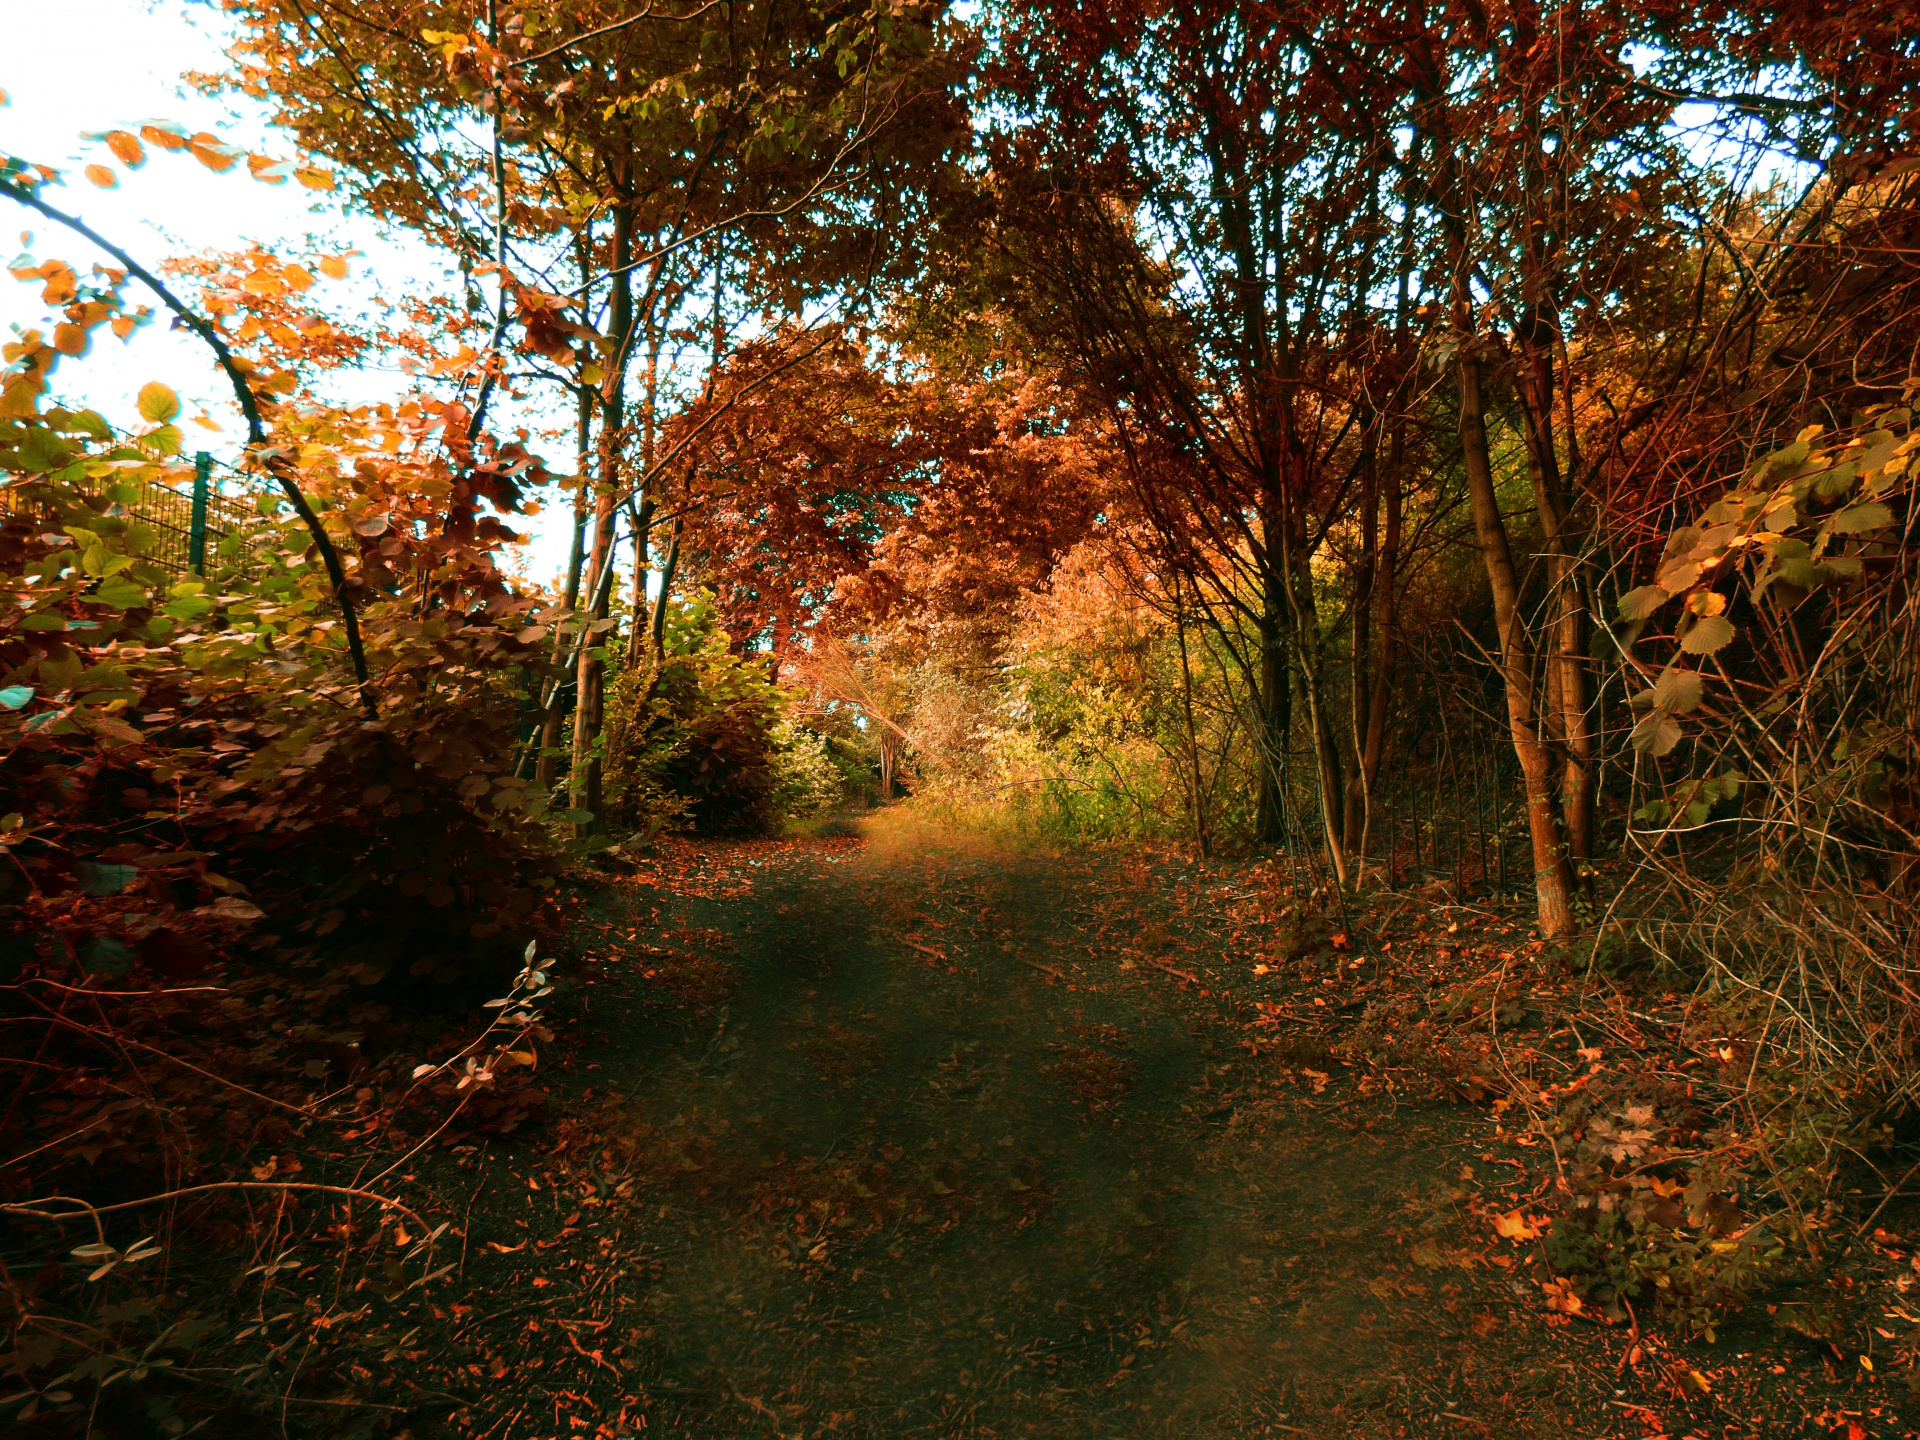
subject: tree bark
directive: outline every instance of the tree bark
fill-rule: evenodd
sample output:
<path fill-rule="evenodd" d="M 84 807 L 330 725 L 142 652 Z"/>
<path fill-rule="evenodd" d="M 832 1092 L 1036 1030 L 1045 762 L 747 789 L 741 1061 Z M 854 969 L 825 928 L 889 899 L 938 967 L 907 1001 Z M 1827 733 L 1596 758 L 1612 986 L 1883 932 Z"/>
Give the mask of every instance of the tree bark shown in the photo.
<path fill-rule="evenodd" d="M 1403 512 L 1402 483 L 1405 448 L 1405 422 L 1396 420 L 1386 472 L 1384 532 L 1375 564 L 1372 595 L 1374 607 L 1372 673 L 1368 689 L 1369 702 L 1363 750 L 1362 771 L 1368 802 L 1368 824 L 1374 807 L 1389 721 L 1398 619 L 1396 585 Z"/>
<path fill-rule="evenodd" d="M 1519 584 L 1506 527 L 1499 510 L 1486 436 L 1479 361 L 1463 348 L 1457 367 L 1459 391 L 1459 434 L 1476 534 L 1492 592 L 1512 743 L 1525 781 L 1539 923 L 1542 937 L 1557 938 L 1572 932 L 1573 874 L 1559 826 L 1553 786 L 1553 757 L 1540 735 L 1534 690 L 1533 653 L 1521 613 Z"/>
<path fill-rule="evenodd" d="M 593 404 L 591 396 L 583 387 L 579 401 L 577 464 L 578 487 L 574 496 L 571 545 L 564 587 L 563 611 L 570 620 L 578 605 L 584 563 L 591 462 L 591 420 Z M 554 626 L 553 649 L 554 676 L 549 682 L 539 738 L 535 770 L 536 783 L 550 790 L 557 773 L 558 757 L 553 753 L 558 745 L 564 714 L 564 687 L 560 674 L 570 632 L 566 622 Z"/>
<path fill-rule="evenodd" d="M 1360 503 L 1361 553 L 1353 572 L 1350 605 L 1351 631 L 1350 658 L 1350 728 L 1353 738 L 1344 789 L 1343 838 L 1348 853 L 1363 851 L 1371 777 L 1366 772 L 1366 741 L 1371 713 L 1371 660 L 1375 586 L 1379 567 L 1380 498 L 1377 468 L 1377 420 L 1370 417 L 1360 459 L 1361 485 Z"/>
<path fill-rule="evenodd" d="M 633 211 L 624 203 L 614 213 L 610 330 L 616 345 L 601 392 L 601 415 L 591 549 L 588 565 L 589 633 L 582 637 L 576 669 L 577 687 L 570 781 L 573 808 L 589 816 L 576 824 L 578 835 L 602 834 L 602 760 L 597 743 L 604 716 L 605 664 L 590 625 L 609 618 L 612 588 L 607 582 L 614 559 L 616 497 L 620 492 L 620 462 L 625 440 L 625 372 L 632 349 L 634 317 L 631 262 Z"/>
<path fill-rule="evenodd" d="M 1279 578 L 1269 572 L 1266 578 L 1266 594 L 1259 623 L 1260 663 L 1255 734 L 1257 763 L 1255 837 L 1260 844 L 1281 844 L 1286 834 L 1286 797 L 1284 785 L 1292 717 L 1292 696 L 1289 669 L 1280 634 L 1282 600 Z"/>
<path fill-rule="evenodd" d="M 650 642 L 656 668 L 665 660 L 665 631 L 669 593 L 675 577 L 681 549 L 682 522 L 677 516 L 672 528 L 668 551 L 661 569 L 660 587 L 651 618 Z"/>

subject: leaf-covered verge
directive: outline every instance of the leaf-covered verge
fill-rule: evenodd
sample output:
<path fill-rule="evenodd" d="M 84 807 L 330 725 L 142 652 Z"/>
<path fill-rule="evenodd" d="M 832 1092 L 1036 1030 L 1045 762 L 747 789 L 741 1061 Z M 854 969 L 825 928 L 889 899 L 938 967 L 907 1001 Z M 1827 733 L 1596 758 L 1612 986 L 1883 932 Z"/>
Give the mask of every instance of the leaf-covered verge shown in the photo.
<path fill-rule="evenodd" d="M 1914 1356 L 1912 1206 L 1895 1202 L 1864 1231 L 1833 1206 L 1810 1213 L 1821 1249 L 1765 1244 L 1766 1180 L 1717 1127 L 1740 1080 L 1695 1005 L 1657 981 L 1599 968 L 1529 937 L 1525 910 L 1394 891 L 1359 899 L 1348 931 L 1289 866 L 1136 847 L 1010 850 L 934 823 L 915 804 L 862 821 L 859 840 L 665 842 L 573 915 L 578 1007 L 561 1040 L 563 1112 L 540 1138 L 485 1139 L 451 1154 L 442 1211 L 467 1233 L 466 1294 L 445 1294 L 408 1345 L 405 1383 L 446 1397 L 415 1412 L 461 1432 L 739 1434 L 747 1426 L 881 1435 L 946 1421 L 1032 1433 L 1433 1434 L 1475 1422 L 1502 1436 L 1749 1434 L 1900 1434 Z M 1575 1252 L 1582 1214 L 1619 1217 L 1618 1276 Z"/>
<path fill-rule="evenodd" d="M 551 988 L 535 942 L 555 929 L 556 898 L 582 853 L 540 784 L 526 777 L 529 697 L 550 672 L 550 632 L 567 617 L 500 568 L 525 487 L 547 477 L 523 446 L 471 433 L 466 409 L 417 397 L 387 405 L 327 407 L 248 369 L 267 439 L 249 457 L 278 487 L 255 487 L 194 572 L 155 516 L 192 488 L 175 392 L 157 381 L 140 392 L 136 430 L 49 401 L 55 366 L 121 317 L 125 274 L 20 258 L 14 273 L 42 285 L 78 335 L 26 332 L 10 343 L 0 430 L 0 583 L 8 602 L 0 619 L 0 1039 L 10 1080 L 0 1120 L 8 1317 L 5 1423 L 40 1433 L 178 1433 L 331 1412 L 342 1388 L 395 1361 L 413 1315 L 448 1273 L 446 1226 L 421 1220 L 420 1159 L 542 1117 L 548 1096 L 537 1069 L 550 1036 L 534 1003 Z M 756 676 L 728 686 L 723 636 L 718 657 L 672 661 L 655 687 L 671 701 L 650 733 L 662 787 L 628 804 L 632 824 L 776 825 L 781 814 L 838 803 L 844 774 L 782 763 L 797 748 L 781 694 Z M 355 1336 L 335 1352 L 279 1334 L 309 1312 Z M 290 266 L 255 252 L 253 299 L 283 295 Z M 344 563 L 337 587 L 294 494 Z M 362 684 L 342 632 L 349 606 L 368 675 Z M 727 744 L 724 719 L 745 705 L 753 719 Z"/>

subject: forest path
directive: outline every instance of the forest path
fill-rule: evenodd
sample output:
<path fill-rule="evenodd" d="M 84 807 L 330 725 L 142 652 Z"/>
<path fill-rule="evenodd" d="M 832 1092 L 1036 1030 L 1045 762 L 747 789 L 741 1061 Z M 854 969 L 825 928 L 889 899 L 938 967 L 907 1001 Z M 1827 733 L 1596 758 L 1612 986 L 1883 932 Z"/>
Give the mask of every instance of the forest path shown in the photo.
<path fill-rule="evenodd" d="M 1350 1097 L 1277 1083 L 1274 1061 L 1248 1057 L 1243 1021 L 1154 965 L 1126 936 L 1157 925 L 1116 861 L 1019 855 L 889 817 L 864 823 L 865 841 L 694 847 L 601 900 L 586 1044 L 570 1066 L 600 1099 L 587 1166 L 632 1177 L 611 1258 L 622 1265 L 624 1395 L 660 1429 L 705 1436 L 1148 1436 L 1600 1434 L 1625 1420 L 1532 1321 L 1519 1324 L 1505 1273 L 1450 1263 L 1461 1183 L 1476 1172 L 1461 1111 Z"/>

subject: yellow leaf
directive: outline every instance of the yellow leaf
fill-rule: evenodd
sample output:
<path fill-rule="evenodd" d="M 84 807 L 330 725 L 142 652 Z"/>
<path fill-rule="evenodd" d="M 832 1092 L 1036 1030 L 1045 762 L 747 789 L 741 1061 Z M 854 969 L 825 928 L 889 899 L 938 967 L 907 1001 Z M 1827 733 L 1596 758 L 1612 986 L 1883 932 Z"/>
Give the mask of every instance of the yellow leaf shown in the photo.
<path fill-rule="evenodd" d="M 141 388 L 138 397 L 138 410 L 143 419 L 155 424 L 162 424 L 172 421 L 180 412 L 180 402 L 176 393 L 170 388 L 158 382 L 151 382 Z"/>
<path fill-rule="evenodd" d="M 1531 1240 L 1537 1237 L 1539 1231 L 1528 1222 L 1523 1213 L 1517 1210 L 1506 1215 L 1497 1215 L 1493 1217 L 1494 1228 L 1500 1236 L 1517 1242 Z"/>
<path fill-rule="evenodd" d="M 1688 596 L 1686 602 L 1688 609 L 1698 616 L 1714 616 L 1723 613 L 1726 607 L 1726 598 L 1717 591 L 1699 591 Z"/>
<path fill-rule="evenodd" d="M 347 278 L 349 273 L 348 263 L 343 257 L 329 256 L 321 259 L 317 264 L 321 274 L 330 279 L 339 280 Z"/>
<path fill-rule="evenodd" d="M 111 189 L 117 187 L 117 177 L 110 168 L 99 164 L 92 164 L 85 167 L 84 174 L 91 183 L 103 189 Z"/>
<path fill-rule="evenodd" d="M 146 159 L 145 151 L 138 137 L 124 130 L 117 130 L 106 133 L 105 142 L 117 159 L 130 168 L 138 168 Z"/>
<path fill-rule="evenodd" d="M 208 430 L 218 432 L 221 427 L 209 417 L 205 415 L 198 415 L 192 418 L 195 423 Z"/>
<path fill-rule="evenodd" d="M 293 172 L 295 179 L 304 187 L 318 191 L 331 191 L 335 186 L 334 176 L 327 171 L 312 167 L 296 167 Z"/>

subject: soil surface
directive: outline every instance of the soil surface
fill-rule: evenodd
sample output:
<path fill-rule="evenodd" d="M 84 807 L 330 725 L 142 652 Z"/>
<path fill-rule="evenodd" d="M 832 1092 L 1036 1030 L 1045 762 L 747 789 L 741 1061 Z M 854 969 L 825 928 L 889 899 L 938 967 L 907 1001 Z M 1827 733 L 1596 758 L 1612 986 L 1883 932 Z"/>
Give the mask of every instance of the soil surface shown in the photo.
<path fill-rule="evenodd" d="M 1609 1436 L 1899 1433 L 1897 1408 L 1869 1393 L 1800 1404 L 1722 1373 L 1776 1374 L 1739 1333 L 1623 1371 L 1627 1328 L 1551 1318 L 1470 1204 L 1513 1174 L 1489 1147 L 1486 1110 L 1419 1099 L 1360 1078 L 1305 1040 L 1294 1054 L 1249 1046 L 1246 997 L 1221 994 L 1167 933 L 1137 862 L 1018 853 L 893 819 L 863 824 L 859 838 L 689 848 L 600 894 L 584 917 L 562 1123 L 529 1146 L 488 1147 L 461 1162 L 479 1170 L 463 1281 L 488 1322 L 471 1371 L 508 1393 L 490 1434 L 911 1437 Z M 1692 1368 L 1707 1394 L 1672 1379 Z"/>

